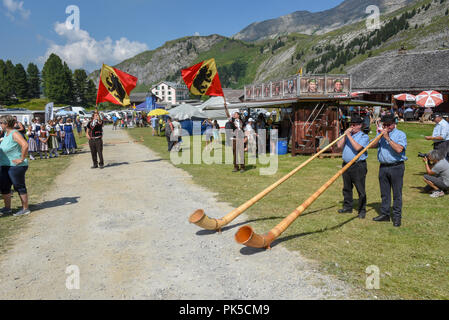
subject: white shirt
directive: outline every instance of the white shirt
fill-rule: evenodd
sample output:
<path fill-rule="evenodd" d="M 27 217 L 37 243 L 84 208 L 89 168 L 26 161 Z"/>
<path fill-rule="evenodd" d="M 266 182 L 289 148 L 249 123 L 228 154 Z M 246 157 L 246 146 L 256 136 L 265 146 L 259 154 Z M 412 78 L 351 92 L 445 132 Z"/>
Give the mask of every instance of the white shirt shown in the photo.
<path fill-rule="evenodd" d="M 442 119 L 435 127 L 433 133 L 433 137 L 442 137 L 444 141 L 445 140 L 449 140 L 449 124 L 446 120 Z"/>

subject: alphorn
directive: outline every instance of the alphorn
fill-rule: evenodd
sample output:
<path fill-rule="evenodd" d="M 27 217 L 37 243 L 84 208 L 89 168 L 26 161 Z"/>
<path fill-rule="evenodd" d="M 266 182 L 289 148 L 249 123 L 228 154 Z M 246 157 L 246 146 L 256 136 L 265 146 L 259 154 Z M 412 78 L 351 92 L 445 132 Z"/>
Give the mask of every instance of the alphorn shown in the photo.
<path fill-rule="evenodd" d="M 315 159 L 328 150 L 346 136 L 343 135 L 337 139 L 322 150 L 310 158 L 302 164 L 285 176 L 261 192 L 245 203 L 239 207 L 233 210 L 221 219 L 214 219 L 209 217 L 205 214 L 204 210 L 200 209 L 194 212 L 189 218 L 189 222 L 195 224 L 200 227 L 207 230 L 214 230 L 220 232 L 223 227 L 227 225 L 234 220 L 245 211 L 255 204 L 280 185 L 286 181 L 306 166 Z"/>
<path fill-rule="evenodd" d="M 351 161 L 344 167 L 333 177 L 320 188 L 302 204 L 268 233 L 264 235 L 256 234 L 251 226 L 245 226 L 240 228 L 235 235 L 235 239 L 238 243 L 249 247 L 270 249 L 271 243 L 283 233 L 313 202 L 317 199 L 346 171 L 371 147 L 379 142 L 383 135 L 380 135 L 375 139 L 365 148 Z"/>

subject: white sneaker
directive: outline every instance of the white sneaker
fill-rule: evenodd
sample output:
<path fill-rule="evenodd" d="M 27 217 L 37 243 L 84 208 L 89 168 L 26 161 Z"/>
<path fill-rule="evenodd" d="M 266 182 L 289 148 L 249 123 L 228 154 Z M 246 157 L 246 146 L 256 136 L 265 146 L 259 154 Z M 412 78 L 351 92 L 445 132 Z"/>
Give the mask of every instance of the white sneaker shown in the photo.
<path fill-rule="evenodd" d="M 31 211 L 28 209 L 25 210 L 23 209 L 13 215 L 15 217 L 19 216 L 23 216 L 31 214 Z"/>
<path fill-rule="evenodd" d="M 429 196 L 432 198 L 436 198 L 445 196 L 445 193 L 442 191 L 435 191 Z"/>

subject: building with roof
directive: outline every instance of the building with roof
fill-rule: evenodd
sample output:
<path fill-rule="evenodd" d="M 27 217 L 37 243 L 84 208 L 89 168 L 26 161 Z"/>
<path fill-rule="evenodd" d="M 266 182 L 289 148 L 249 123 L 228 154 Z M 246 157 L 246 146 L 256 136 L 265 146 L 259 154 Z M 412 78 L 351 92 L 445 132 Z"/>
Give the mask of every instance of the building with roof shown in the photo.
<path fill-rule="evenodd" d="M 420 52 L 409 52 L 405 50 L 399 50 L 401 51 L 390 54 L 369 58 L 360 64 L 349 69 L 348 73 L 352 75 L 352 91 L 366 91 L 370 93 L 364 95 L 364 100 L 383 102 L 392 102 L 395 94 L 408 93 L 416 95 L 427 90 L 435 90 L 443 94 L 444 99 L 444 103 L 435 109 L 439 111 L 449 112 L 449 50 L 443 50 Z"/>
<path fill-rule="evenodd" d="M 172 105 L 178 104 L 182 101 L 190 99 L 189 89 L 185 84 L 181 84 L 167 81 L 162 81 L 157 84 L 150 89 L 151 93 L 158 97 L 160 102 Z"/>

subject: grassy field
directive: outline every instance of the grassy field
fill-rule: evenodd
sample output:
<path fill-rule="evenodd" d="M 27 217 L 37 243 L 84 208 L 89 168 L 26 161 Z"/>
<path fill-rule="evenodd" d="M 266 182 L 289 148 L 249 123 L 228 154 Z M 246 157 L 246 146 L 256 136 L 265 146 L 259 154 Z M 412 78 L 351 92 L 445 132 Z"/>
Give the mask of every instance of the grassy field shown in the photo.
<path fill-rule="evenodd" d="M 15 105 L 8 106 L 8 108 L 21 108 L 30 110 L 35 111 L 41 111 L 45 110 L 45 106 L 50 102 L 52 102 L 48 99 L 44 98 L 40 99 L 20 100 L 18 104 L 13 104 Z M 61 105 L 55 104 L 55 107 L 61 107 L 64 105 Z"/>
<path fill-rule="evenodd" d="M 342 207 L 342 178 L 332 185 L 277 241 L 290 249 L 298 251 L 306 257 L 319 261 L 322 271 L 334 275 L 360 289 L 361 296 L 400 299 L 449 299 L 449 283 L 448 279 L 449 261 L 448 257 L 449 247 L 449 196 L 432 200 L 428 194 L 421 193 L 419 187 L 423 186 L 424 163 L 417 156 L 417 152 L 428 152 L 432 146 L 422 138 L 426 135 L 431 135 L 433 125 L 408 124 L 398 127 L 407 133 L 409 146 L 407 152 L 408 158 L 403 193 L 403 226 L 395 229 L 391 223 L 376 223 L 371 220 L 376 216 L 381 202 L 378 178 L 378 164 L 375 149 L 369 152 L 367 184 L 368 202 L 367 220 L 359 220 L 355 215 L 341 215 L 336 212 Z M 314 160 L 308 167 L 285 183 L 247 211 L 249 218 L 257 220 L 251 223 L 258 233 L 266 233 L 297 207 L 341 168 L 341 159 Z M 227 202 L 236 207 L 273 183 L 307 159 L 303 156 L 293 158 L 288 155 L 280 157 L 278 173 L 273 176 L 259 176 L 259 165 L 242 174 L 232 172 L 232 165 L 182 165 L 178 166 L 191 174 L 195 182 L 218 193 L 218 200 Z M 150 129 L 140 128 L 129 131 L 135 139 L 145 136 L 145 145 L 158 153 L 162 159 L 169 159 L 165 137 L 151 137 Z M 381 273 L 380 290 L 366 291 L 366 268 L 372 265 L 379 266 Z"/>
<path fill-rule="evenodd" d="M 29 198 L 30 209 L 32 210 L 41 203 L 43 193 L 50 189 L 55 178 L 63 172 L 70 164 L 73 159 L 73 156 L 62 156 L 57 159 L 49 159 L 30 161 L 28 170 L 26 174 L 26 181 Z M 0 218 L 0 255 L 8 250 L 11 246 L 13 237 L 25 226 L 29 220 L 29 217 L 22 217 L 4 216 Z M 12 200 L 12 207 L 14 212 L 20 210 L 21 204 L 18 194 L 14 193 Z M 77 141 L 79 147 L 88 141 L 85 137 L 79 139 L 76 133 Z M 3 202 L 0 206 L 3 207 Z"/>

